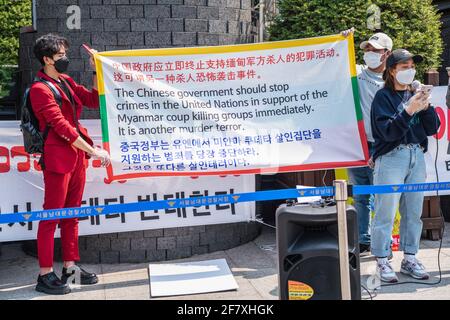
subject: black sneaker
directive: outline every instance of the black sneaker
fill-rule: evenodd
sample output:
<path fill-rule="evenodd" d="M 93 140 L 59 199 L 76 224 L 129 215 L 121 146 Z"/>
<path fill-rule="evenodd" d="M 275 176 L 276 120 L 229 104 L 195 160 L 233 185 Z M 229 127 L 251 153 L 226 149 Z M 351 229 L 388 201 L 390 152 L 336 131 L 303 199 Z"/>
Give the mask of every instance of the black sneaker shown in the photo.
<path fill-rule="evenodd" d="M 80 279 L 81 285 L 90 285 L 98 283 L 98 278 L 95 273 L 90 273 L 83 269 L 79 266 L 75 266 L 80 270 Z M 69 277 L 73 275 L 75 271 L 76 270 L 72 270 L 72 272 L 68 273 L 66 268 L 63 268 L 62 273 L 62 278 L 61 278 L 64 283 L 67 283 Z"/>
<path fill-rule="evenodd" d="M 367 253 L 370 253 L 370 245 L 368 244 L 359 244 L 360 255 Z"/>
<path fill-rule="evenodd" d="M 37 283 L 35 290 L 41 292 L 48 294 L 55 295 L 62 295 L 70 293 L 71 291 L 70 287 L 66 284 L 62 282 L 54 272 L 51 272 L 44 275 L 39 275 Z"/>

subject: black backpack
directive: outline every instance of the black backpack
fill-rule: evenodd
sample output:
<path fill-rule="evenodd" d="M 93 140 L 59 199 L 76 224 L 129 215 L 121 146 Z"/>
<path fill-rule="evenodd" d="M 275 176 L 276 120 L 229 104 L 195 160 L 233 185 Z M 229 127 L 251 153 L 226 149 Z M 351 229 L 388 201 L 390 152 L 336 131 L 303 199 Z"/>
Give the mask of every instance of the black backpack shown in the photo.
<path fill-rule="evenodd" d="M 43 133 L 39 131 L 39 122 L 35 115 L 31 105 L 30 94 L 31 84 L 27 88 L 23 96 L 21 106 L 21 119 L 20 128 L 22 132 L 25 151 L 30 154 L 43 154 L 44 148 L 44 143 L 51 126 L 47 125 Z M 40 82 L 46 85 L 50 89 L 54 96 L 55 100 L 61 109 L 62 102 L 62 98 L 60 94 L 53 83 L 41 78 L 35 78 L 33 83 Z"/>

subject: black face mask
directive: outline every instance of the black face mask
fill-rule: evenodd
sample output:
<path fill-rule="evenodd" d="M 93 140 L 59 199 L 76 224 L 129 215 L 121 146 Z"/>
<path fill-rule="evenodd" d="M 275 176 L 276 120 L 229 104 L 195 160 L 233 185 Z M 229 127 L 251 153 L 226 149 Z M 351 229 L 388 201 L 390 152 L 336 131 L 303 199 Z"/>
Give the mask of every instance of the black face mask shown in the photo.
<path fill-rule="evenodd" d="M 63 57 L 55 61 L 54 68 L 55 66 L 56 71 L 60 73 L 64 73 L 67 69 L 70 62 L 68 58 L 65 56 L 63 56 Z"/>

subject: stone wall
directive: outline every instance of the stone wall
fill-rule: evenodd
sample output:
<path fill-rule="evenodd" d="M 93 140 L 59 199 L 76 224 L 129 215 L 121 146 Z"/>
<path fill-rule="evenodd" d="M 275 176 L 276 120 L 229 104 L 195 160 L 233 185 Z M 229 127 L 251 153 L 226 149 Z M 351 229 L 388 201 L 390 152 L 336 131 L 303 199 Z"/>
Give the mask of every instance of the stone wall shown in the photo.
<path fill-rule="evenodd" d="M 171 260 L 185 258 L 195 255 L 208 253 L 221 250 L 226 250 L 246 243 L 257 237 L 260 233 L 261 225 L 254 223 L 235 223 L 227 224 L 187 227 L 138 231 L 95 235 L 80 237 L 79 242 L 81 263 L 134 263 Z M 25 252 L 36 256 L 36 241 L 27 241 L 24 245 Z M 61 260 L 61 250 L 60 239 L 55 239 L 55 260 Z"/>
<path fill-rule="evenodd" d="M 22 32 L 20 38 L 20 59 L 19 66 L 22 76 L 21 85 L 22 89 L 31 82 L 40 65 L 34 58 L 32 52 L 32 47 L 37 37 L 45 33 L 53 32 L 67 37 L 71 46 L 69 57 L 71 61 L 68 72 L 76 81 L 88 86 L 92 85 L 92 77 L 86 53 L 81 45 L 85 43 L 100 51 L 148 48 L 206 46 L 233 44 L 254 42 L 254 36 L 252 32 L 252 0 L 36 0 L 37 32 Z M 67 18 L 72 15 L 65 12 L 70 5 L 76 5 L 80 7 L 81 19 L 80 29 L 68 29 L 66 24 Z M 85 110 L 82 118 L 99 118 L 98 110 Z"/>
<path fill-rule="evenodd" d="M 20 37 L 20 59 L 19 66 L 22 76 L 21 85 L 22 89 L 31 82 L 40 65 L 33 57 L 32 50 L 34 42 L 40 35 L 52 32 L 65 36 L 69 40 L 71 47 L 69 52 L 70 64 L 68 73 L 78 82 L 89 87 L 92 85 L 92 76 L 87 54 L 81 46 L 84 42 L 99 51 L 112 50 L 171 47 L 210 46 L 253 42 L 252 25 L 252 0 L 74 0 L 36 0 L 37 31 L 25 27 Z M 88 263 L 103 263 L 136 262 L 168 260 L 188 257 L 192 255 L 228 249 L 250 241 L 258 235 L 261 229 L 259 223 L 240 223 L 115 233 L 80 237 L 80 253 L 82 261 Z M 81 11 L 81 29 L 69 30 L 66 25 L 66 21 L 69 16 L 66 12 L 69 5 L 78 5 Z M 99 118 L 99 111 L 85 109 L 81 118 Z M 36 253 L 35 240 L 24 243 L 25 250 L 32 255 Z M 56 239 L 54 256 L 57 260 L 61 258 L 60 240 Z"/>

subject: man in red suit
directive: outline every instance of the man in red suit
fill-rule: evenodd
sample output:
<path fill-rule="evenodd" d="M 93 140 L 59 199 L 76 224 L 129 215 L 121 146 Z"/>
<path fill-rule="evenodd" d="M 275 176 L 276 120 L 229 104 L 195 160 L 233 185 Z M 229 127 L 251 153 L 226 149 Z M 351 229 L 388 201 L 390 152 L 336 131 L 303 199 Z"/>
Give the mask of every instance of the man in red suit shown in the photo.
<path fill-rule="evenodd" d="M 70 76 L 63 74 L 67 69 L 69 61 L 66 54 L 69 46 L 65 38 L 52 34 L 48 34 L 37 39 L 34 48 L 34 54 L 43 67 L 38 73 L 37 77 L 51 82 L 58 91 L 62 99 L 60 106 L 50 88 L 42 82 L 35 82 L 30 89 L 30 100 L 32 108 L 38 120 L 41 133 L 47 131 L 42 162 L 45 191 L 43 209 L 51 209 L 80 206 L 85 185 L 87 160 L 90 156 L 100 160 L 104 166 L 109 165 L 109 156 L 106 151 L 98 148 L 93 148 L 93 144 L 86 130 L 78 121 L 83 106 L 98 108 L 99 104 L 98 93 L 96 89 L 96 77 L 94 71 L 93 88 L 90 92 L 84 86 L 78 85 Z M 37 235 L 38 257 L 40 269 L 36 290 L 50 294 L 65 294 L 70 292 L 68 282 L 73 273 L 77 272 L 77 279 L 81 279 L 81 284 L 94 284 L 98 282 L 97 276 L 75 265 L 79 259 L 78 238 L 78 219 L 59 219 L 61 220 L 40 221 Z M 53 271 L 54 235 L 58 223 L 61 230 L 61 242 L 64 263 L 61 280 Z M 96 67 L 92 54 L 90 60 L 91 66 Z"/>

